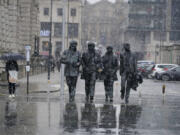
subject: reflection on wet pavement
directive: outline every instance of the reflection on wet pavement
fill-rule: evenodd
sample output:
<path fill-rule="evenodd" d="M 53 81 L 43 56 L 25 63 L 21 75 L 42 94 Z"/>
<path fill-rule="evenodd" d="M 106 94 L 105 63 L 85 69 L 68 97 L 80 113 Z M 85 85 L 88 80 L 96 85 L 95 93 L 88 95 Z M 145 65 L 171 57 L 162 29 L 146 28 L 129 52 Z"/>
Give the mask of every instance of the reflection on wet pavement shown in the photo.
<path fill-rule="evenodd" d="M 22 102 L 18 102 L 14 100 L 10 100 L 6 99 L 6 102 L 0 100 L 0 127 L 1 135 L 62 135 L 60 134 L 67 135 L 86 135 L 90 134 L 97 135 L 104 135 L 108 134 L 117 135 L 163 135 L 179 135 L 180 127 L 180 105 L 175 103 L 168 99 L 165 104 L 158 102 L 154 104 L 155 101 L 148 100 L 146 99 L 142 99 L 142 102 L 134 102 L 128 105 L 122 104 L 113 104 L 91 103 L 72 103 L 64 102 L 61 100 L 58 102 L 28 102 L 26 101 Z M 175 102 L 178 99 L 174 99 Z"/>
<path fill-rule="evenodd" d="M 8 127 L 16 126 L 17 118 L 17 107 L 16 109 L 17 105 L 17 102 L 15 101 L 7 101 L 5 107 L 5 122 L 4 122 L 7 128 Z"/>

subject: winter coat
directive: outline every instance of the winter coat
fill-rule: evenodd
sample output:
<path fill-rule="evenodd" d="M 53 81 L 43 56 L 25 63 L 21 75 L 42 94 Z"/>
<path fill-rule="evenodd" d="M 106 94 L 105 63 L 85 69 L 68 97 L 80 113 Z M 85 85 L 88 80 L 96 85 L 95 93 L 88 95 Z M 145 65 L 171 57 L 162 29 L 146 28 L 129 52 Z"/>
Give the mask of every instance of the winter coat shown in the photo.
<path fill-rule="evenodd" d="M 81 77 L 81 79 L 85 79 L 86 75 L 87 74 L 91 74 L 96 73 L 96 78 L 93 79 L 97 79 L 99 74 L 98 71 L 100 69 L 102 69 L 102 63 L 100 55 L 96 52 L 95 53 L 85 52 L 84 54 L 83 52 L 82 59 L 82 67 L 83 71 Z"/>
<path fill-rule="evenodd" d="M 117 76 L 116 72 L 117 74 L 118 66 L 118 60 L 116 56 L 112 54 L 110 54 L 110 55 L 106 53 L 102 58 L 103 68 L 102 76 L 105 76 L 101 78 L 103 79 L 103 78 L 105 79 L 110 77 L 111 78 L 115 81 L 116 80 L 118 80 Z"/>
<path fill-rule="evenodd" d="M 132 74 L 136 74 L 137 72 L 137 64 L 135 55 L 130 52 L 126 52 L 126 50 L 124 53 L 120 55 L 120 74 L 121 76 L 124 72 Z"/>
<path fill-rule="evenodd" d="M 12 60 L 6 62 L 6 67 L 5 67 L 7 74 L 7 79 L 9 82 L 9 71 L 14 71 L 12 70 L 19 71 L 18 65 L 16 61 Z"/>
<path fill-rule="evenodd" d="M 65 64 L 65 69 L 64 73 L 66 77 L 67 76 L 75 77 L 79 75 L 79 68 L 81 61 L 81 55 L 79 51 L 72 51 L 68 49 L 69 50 L 66 50 L 64 51 L 62 56 L 61 59 L 61 63 L 64 64 Z"/>

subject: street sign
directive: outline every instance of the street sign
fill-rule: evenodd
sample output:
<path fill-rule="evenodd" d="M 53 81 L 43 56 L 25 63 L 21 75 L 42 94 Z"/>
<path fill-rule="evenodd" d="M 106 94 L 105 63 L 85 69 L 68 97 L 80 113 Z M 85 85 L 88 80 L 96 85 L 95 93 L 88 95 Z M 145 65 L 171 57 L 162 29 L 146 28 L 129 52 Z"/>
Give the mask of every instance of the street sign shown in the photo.
<path fill-rule="evenodd" d="M 26 72 L 30 72 L 30 66 L 28 64 L 26 67 Z"/>
<path fill-rule="evenodd" d="M 30 45 L 26 45 L 25 47 L 26 51 L 31 50 L 31 46 Z"/>
<path fill-rule="evenodd" d="M 29 61 L 30 63 L 30 56 L 31 46 L 30 45 L 26 45 L 25 47 L 26 51 L 26 59 L 27 63 L 26 67 L 27 77 L 27 96 L 29 93 L 29 77 L 30 67 L 29 63 L 30 65 Z"/>
<path fill-rule="evenodd" d="M 25 47 L 26 51 L 26 61 L 29 62 L 30 60 L 30 54 L 31 46 L 30 45 L 26 45 Z"/>

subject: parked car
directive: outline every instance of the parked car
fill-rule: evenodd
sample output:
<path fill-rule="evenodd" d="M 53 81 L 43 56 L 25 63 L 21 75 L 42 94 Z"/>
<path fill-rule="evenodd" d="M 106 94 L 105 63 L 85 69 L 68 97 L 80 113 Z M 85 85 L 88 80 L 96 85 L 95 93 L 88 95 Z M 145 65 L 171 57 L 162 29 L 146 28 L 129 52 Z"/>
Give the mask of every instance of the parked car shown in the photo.
<path fill-rule="evenodd" d="M 159 79 L 164 80 L 162 81 L 176 80 L 180 80 L 180 66 L 176 67 L 175 67 L 169 70 L 162 72 L 157 75 L 159 75 Z"/>
<path fill-rule="evenodd" d="M 144 78 L 151 78 L 150 74 L 154 71 L 153 70 L 154 65 L 152 64 L 148 65 L 138 65 L 138 71 L 142 76 Z"/>
<path fill-rule="evenodd" d="M 152 61 L 146 60 L 139 60 L 138 62 L 137 60 L 137 65 L 153 65 L 156 64 Z"/>
<path fill-rule="evenodd" d="M 155 64 L 155 67 L 154 65 L 153 71 L 151 75 L 153 78 L 159 79 L 159 75 L 157 74 L 163 73 L 161 72 L 167 71 L 175 67 L 178 67 L 178 65 L 174 64 Z"/>

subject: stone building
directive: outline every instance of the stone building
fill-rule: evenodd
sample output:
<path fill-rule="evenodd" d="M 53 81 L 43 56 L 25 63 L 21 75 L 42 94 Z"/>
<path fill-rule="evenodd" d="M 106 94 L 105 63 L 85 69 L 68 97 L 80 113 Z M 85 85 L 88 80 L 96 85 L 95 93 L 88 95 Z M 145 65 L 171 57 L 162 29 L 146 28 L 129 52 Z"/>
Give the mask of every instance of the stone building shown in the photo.
<path fill-rule="evenodd" d="M 125 30 L 128 25 L 128 4 L 124 2 L 122 1 L 124 0 L 118 0 L 114 3 L 112 3 L 107 0 L 103 0 L 94 4 L 90 4 L 86 1 L 84 7 L 83 5 L 82 20 L 82 44 L 85 49 L 86 47 L 86 41 L 92 40 L 105 47 L 105 46 L 110 45 L 114 46 L 117 50 L 118 50 L 122 49 L 120 47 L 121 45 L 124 41 L 124 34 Z"/>
<path fill-rule="evenodd" d="M 4 53 L 11 52 L 15 52 L 25 54 L 25 45 L 31 45 L 32 51 L 31 51 L 33 54 L 34 46 L 34 42 L 35 36 L 39 36 L 39 20 L 38 11 L 39 13 L 38 1 L 36 0 L 0 0 L 0 24 L 1 22 L 0 29 L 0 56 Z M 4 67 L 4 62 L 3 64 L 1 60 L 0 62 L 0 67 Z M 4 69 L 5 68 L 0 68 L 0 74 Z"/>
<path fill-rule="evenodd" d="M 37 0 L 0 0 L 0 10 L 1 24 L 0 28 L 1 30 L 0 34 L 1 54 L 5 52 L 11 52 L 9 51 L 24 53 L 24 46 L 27 45 L 31 45 L 33 49 L 34 43 L 34 39 L 35 35 L 39 35 L 39 29 L 38 31 L 39 25 L 39 19 L 38 15 L 39 9 L 38 5 Z"/>
<path fill-rule="evenodd" d="M 162 59 L 164 63 L 169 63 L 176 64 L 180 65 L 180 44 L 171 44 L 173 45 L 166 46 L 162 46 Z"/>
<path fill-rule="evenodd" d="M 133 44 L 134 44 L 134 49 L 135 49 L 144 55 L 144 59 L 151 60 L 155 62 L 156 63 L 170 63 L 173 61 L 167 61 L 164 56 L 165 52 L 163 52 L 166 47 L 166 46 L 170 46 L 180 41 L 180 37 L 178 36 L 180 32 L 179 22 L 180 14 L 179 10 L 180 4 L 179 0 L 155 0 L 157 1 L 151 0 L 129 0 L 129 24 L 128 29 L 126 33 L 126 40 L 127 40 Z"/>
<path fill-rule="evenodd" d="M 66 2 L 63 0 L 52 0 L 52 55 L 56 57 L 56 56 L 60 54 L 62 49 L 62 33 L 63 27 L 62 29 L 63 13 L 63 6 L 65 6 L 66 12 L 65 16 L 66 16 L 65 22 L 66 22 L 65 42 L 65 48 L 68 48 L 70 40 L 76 40 L 78 43 L 78 49 L 81 49 L 81 12 L 82 4 L 81 0 L 67 0 Z M 49 55 L 49 45 L 50 31 L 50 27 L 51 7 L 51 0 L 39 0 L 40 10 L 39 14 L 40 18 L 40 54 L 43 55 Z"/>

